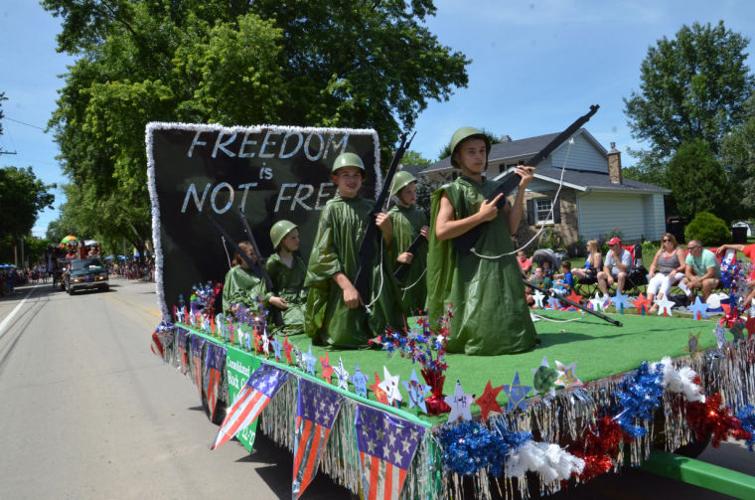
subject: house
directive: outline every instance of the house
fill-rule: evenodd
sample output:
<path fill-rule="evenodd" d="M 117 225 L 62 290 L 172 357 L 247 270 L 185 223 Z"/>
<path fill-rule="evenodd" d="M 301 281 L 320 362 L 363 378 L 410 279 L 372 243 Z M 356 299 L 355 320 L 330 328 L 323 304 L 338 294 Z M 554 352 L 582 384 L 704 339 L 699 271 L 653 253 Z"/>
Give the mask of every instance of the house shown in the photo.
<path fill-rule="evenodd" d="M 622 178 L 621 153 L 612 144 L 609 152 L 583 127 L 568 141 L 560 146 L 538 165 L 535 176 L 526 193 L 526 209 L 525 220 L 516 235 L 519 242 L 524 242 L 543 224 L 559 236 L 564 248 L 589 239 L 598 239 L 615 230 L 620 231 L 626 241 L 659 240 L 665 229 L 664 195 L 671 193 L 662 187 Z M 559 133 L 555 133 L 495 144 L 491 147 L 487 177 L 499 181 L 511 174 L 516 164 L 531 157 L 546 146 Z M 455 173 L 448 157 L 422 170 L 422 175 L 434 181 L 449 181 Z M 560 183 L 562 188 L 555 206 L 554 199 Z"/>

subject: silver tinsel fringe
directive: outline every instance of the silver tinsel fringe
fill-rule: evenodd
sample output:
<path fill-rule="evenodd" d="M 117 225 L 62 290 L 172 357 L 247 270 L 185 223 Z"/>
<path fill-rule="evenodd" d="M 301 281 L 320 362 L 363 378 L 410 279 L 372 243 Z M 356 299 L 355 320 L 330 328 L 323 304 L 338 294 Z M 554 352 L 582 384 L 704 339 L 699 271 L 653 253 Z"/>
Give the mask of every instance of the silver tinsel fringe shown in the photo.
<path fill-rule="evenodd" d="M 624 378 L 634 372 L 629 372 L 589 383 L 579 388 L 558 391 L 555 395 L 533 398 L 524 412 L 509 413 L 496 417 L 505 419 L 509 429 L 531 432 L 536 442 L 569 443 L 580 439 L 595 422 L 598 409 L 611 407 L 616 401 L 616 392 Z M 490 499 L 494 494 L 506 498 L 516 496 L 529 499 L 532 485 L 528 484 L 529 476 L 517 479 L 505 477 L 492 478 L 483 470 L 473 476 L 461 476 L 443 469 L 442 452 L 433 432 L 428 428 L 414 458 L 401 497 L 408 499 L 462 498 L 470 495 L 482 499 Z M 737 345 L 729 344 L 720 349 L 673 360 L 674 367 L 689 366 L 699 374 L 706 395 L 721 391 L 725 403 L 735 412 L 746 405 L 755 403 L 755 337 Z M 613 472 L 618 472 L 622 465 L 639 466 L 655 447 L 672 451 L 691 442 L 694 437 L 686 422 L 686 401 L 683 396 L 665 391 L 654 421 L 641 423 L 647 431 L 646 435 L 622 446 Z M 335 423 L 318 469 L 355 494 L 359 494 L 361 481 L 355 424 L 356 401 L 345 398 Z M 261 415 L 260 430 L 274 442 L 294 452 L 294 421 L 297 403 L 297 386 L 295 377 L 290 377 Z M 537 481 L 540 495 L 554 494 L 561 489 L 562 482 Z M 180 365 L 176 343 L 167 341 L 165 360 L 175 366 Z M 224 375 L 222 395 L 227 402 L 227 381 Z"/>

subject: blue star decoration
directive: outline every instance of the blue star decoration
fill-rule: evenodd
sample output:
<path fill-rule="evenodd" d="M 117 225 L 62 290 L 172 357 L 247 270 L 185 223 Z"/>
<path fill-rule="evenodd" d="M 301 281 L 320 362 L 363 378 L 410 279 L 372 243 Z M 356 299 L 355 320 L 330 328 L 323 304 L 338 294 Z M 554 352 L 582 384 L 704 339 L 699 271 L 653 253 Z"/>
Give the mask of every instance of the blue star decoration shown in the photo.
<path fill-rule="evenodd" d="M 282 345 L 278 339 L 274 337 L 271 343 L 274 351 L 274 357 L 276 361 L 280 361 L 281 359 L 281 353 Z"/>
<path fill-rule="evenodd" d="M 611 302 L 612 302 L 616 310 L 622 314 L 623 314 L 625 309 L 629 308 L 629 297 L 618 291 L 617 291 L 614 297 L 611 298 Z"/>
<path fill-rule="evenodd" d="M 362 397 L 367 398 L 367 384 L 368 380 L 366 376 L 361 372 L 359 365 L 356 365 L 354 372 L 350 379 L 354 386 L 354 390 L 356 394 Z"/>
<path fill-rule="evenodd" d="M 527 405 L 526 402 L 526 398 L 532 387 L 528 386 L 524 386 L 520 384 L 520 377 L 518 371 L 516 371 L 511 385 L 503 385 L 503 392 L 507 395 L 508 401 L 506 407 L 507 411 L 511 411 L 515 409 L 525 410 Z"/>
<path fill-rule="evenodd" d="M 302 360 L 305 367 L 306 372 L 311 375 L 315 375 L 315 364 L 317 360 L 315 356 L 312 354 L 311 345 L 308 351 L 302 355 Z"/>
<path fill-rule="evenodd" d="M 428 395 L 430 393 L 431 387 L 420 382 L 417 377 L 416 371 L 413 369 L 409 380 L 402 382 L 409 395 L 408 408 L 416 407 L 426 414 L 427 410 L 425 399 Z"/>
<path fill-rule="evenodd" d="M 555 297 L 550 297 L 548 300 L 548 306 L 550 309 L 557 310 L 560 308 L 561 303 L 559 299 Z"/>
<path fill-rule="evenodd" d="M 694 303 L 689 309 L 689 311 L 692 315 L 693 319 L 697 320 L 700 319 L 707 319 L 709 316 L 708 312 L 708 307 L 706 303 L 702 302 L 700 296 L 697 296 Z"/>

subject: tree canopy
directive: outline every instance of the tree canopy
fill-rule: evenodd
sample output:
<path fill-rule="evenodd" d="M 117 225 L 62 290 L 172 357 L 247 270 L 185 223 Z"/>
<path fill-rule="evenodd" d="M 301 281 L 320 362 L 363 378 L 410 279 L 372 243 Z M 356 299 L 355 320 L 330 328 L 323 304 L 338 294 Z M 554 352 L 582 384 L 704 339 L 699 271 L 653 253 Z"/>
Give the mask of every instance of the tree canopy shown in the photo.
<path fill-rule="evenodd" d="M 676 153 L 668 164 L 667 184 L 671 186 L 673 197 L 679 214 L 691 220 L 699 212 L 703 210 L 710 211 L 716 215 L 725 219 L 731 219 L 731 204 L 733 200 L 727 195 L 728 181 L 724 170 L 712 152 L 707 142 L 701 139 L 697 139 L 681 145 Z"/>
<path fill-rule="evenodd" d="M 746 108 L 746 119 L 744 123 L 732 131 L 723 141 L 723 166 L 728 169 L 732 178 L 739 181 L 732 183 L 732 198 L 741 200 L 742 212 L 736 216 L 747 215 L 752 216 L 755 211 L 755 93 L 748 101 Z"/>
<path fill-rule="evenodd" d="M 0 214 L 0 235 L 13 239 L 23 237 L 30 233 L 40 211 L 46 208 L 52 208 L 55 196 L 48 191 L 56 186 L 43 183 L 34 173 L 32 167 L 22 168 L 9 166 L 0 168 Z"/>
<path fill-rule="evenodd" d="M 137 233 L 142 241 L 150 237 L 146 176 L 144 130 L 148 121 L 214 122 L 227 125 L 269 123 L 316 126 L 372 127 L 378 131 L 387 150 L 403 128 L 410 128 L 430 100 L 447 100 L 455 87 L 467 85 L 467 57 L 442 45 L 423 23 L 436 10 L 431 0 L 375 2 L 345 0 L 315 1 L 167 0 L 43 0 L 43 6 L 61 19 L 63 28 L 58 37 L 58 50 L 81 56 L 66 75 L 51 123 L 59 143 L 64 170 L 77 190 L 77 202 L 87 206 L 75 208 L 99 215 L 92 223 L 102 232 L 106 219 L 123 218 L 123 238 Z"/>

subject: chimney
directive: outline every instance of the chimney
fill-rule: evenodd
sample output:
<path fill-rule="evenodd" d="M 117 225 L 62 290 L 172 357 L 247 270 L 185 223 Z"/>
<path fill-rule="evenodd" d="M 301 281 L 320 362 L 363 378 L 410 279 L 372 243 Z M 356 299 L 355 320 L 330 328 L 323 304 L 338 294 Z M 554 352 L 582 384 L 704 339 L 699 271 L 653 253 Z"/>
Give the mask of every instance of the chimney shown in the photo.
<path fill-rule="evenodd" d="M 616 142 L 610 142 L 611 150 L 607 153 L 608 165 L 608 171 L 610 182 L 613 184 L 622 184 L 623 180 L 622 176 L 621 157 L 621 153 L 616 148 Z"/>

